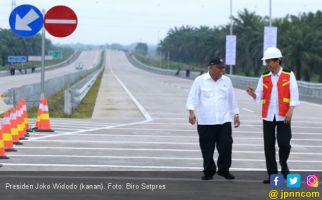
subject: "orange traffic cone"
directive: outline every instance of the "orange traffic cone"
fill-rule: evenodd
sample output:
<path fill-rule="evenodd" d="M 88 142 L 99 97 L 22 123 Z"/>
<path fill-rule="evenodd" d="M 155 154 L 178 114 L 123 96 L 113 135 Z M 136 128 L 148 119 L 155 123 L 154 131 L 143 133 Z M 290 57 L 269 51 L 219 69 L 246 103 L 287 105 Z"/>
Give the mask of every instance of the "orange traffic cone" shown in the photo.
<path fill-rule="evenodd" d="M 45 98 L 40 100 L 40 103 L 38 111 L 38 115 L 36 123 L 36 127 L 35 131 L 38 132 L 53 132 L 55 131 L 51 129 L 50 123 L 49 112 L 48 108 L 47 99 Z"/>
<path fill-rule="evenodd" d="M 30 128 L 28 118 L 27 104 L 25 100 L 23 99 L 21 99 L 23 110 L 23 117 L 24 119 L 25 129 L 27 133 L 28 136 L 28 132 L 30 131 Z"/>
<path fill-rule="evenodd" d="M 13 138 L 11 134 L 11 128 L 10 121 L 10 117 L 8 112 L 5 112 L 2 121 L 2 125 L 1 130 L 3 141 L 4 141 L 5 151 L 10 152 L 14 152 L 18 150 L 14 149 L 13 142 Z"/>
<path fill-rule="evenodd" d="M 19 138 L 21 140 L 26 140 L 26 138 L 24 137 L 26 133 L 25 131 L 23 115 L 21 114 L 23 114 L 21 101 L 20 101 L 17 106 L 16 108 L 17 126 Z"/>
<path fill-rule="evenodd" d="M 40 101 L 38 111 L 37 117 L 35 125 L 36 126 L 32 129 L 35 131 L 37 130 L 39 126 L 40 118 L 42 112 L 44 101 L 43 100 L 45 99 L 40 99 Z"/>
<path fill-rule="evenodd" d="M 19 139 L 20 139 L 18 131 L 17 114 L 16 109 L 12 108 L 11 110 L 10 117 L 11 130 L 11 134 L 13 138 L 13 143 L 17 145 L 22 145 L 22 144 Z"/>
<path fill-rule="evenodd" d="M 6 155 L 4 142 L 2 133 L 0 133 L 0 159 L 8 159 L 8 157 Z"/>

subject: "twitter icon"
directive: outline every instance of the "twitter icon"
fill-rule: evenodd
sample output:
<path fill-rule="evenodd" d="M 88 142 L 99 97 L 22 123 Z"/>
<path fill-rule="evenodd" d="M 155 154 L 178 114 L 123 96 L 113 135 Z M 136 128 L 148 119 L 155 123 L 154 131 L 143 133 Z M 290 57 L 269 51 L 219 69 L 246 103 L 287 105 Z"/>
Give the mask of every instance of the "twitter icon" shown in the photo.
<path fill-rule="evenodd" d="M 287 187 L 290 188 L 300 188 L 301 183 L 301 179 L 300 174 L 288 174 L 287 177 Z"/>

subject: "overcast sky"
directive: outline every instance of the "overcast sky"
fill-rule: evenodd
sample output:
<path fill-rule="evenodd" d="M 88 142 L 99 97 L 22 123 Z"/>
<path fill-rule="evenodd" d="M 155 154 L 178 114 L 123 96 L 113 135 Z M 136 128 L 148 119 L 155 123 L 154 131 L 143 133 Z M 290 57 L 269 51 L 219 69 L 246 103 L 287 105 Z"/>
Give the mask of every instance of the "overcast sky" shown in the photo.
<path fill-rule="evenodd" d="M 176 26 L 186 25 L 201 26 L 199 25 L 215 26 L 227 24 L 229 22 L 230 0 L 16 0 L 17 5 L 26 4 L 31 4 L 41 9 L 48 9 L 56 5 L 65 5 L 70 7 L 75 11 L 78 16 L 79 24 L 77 30 L 70 36 L 66 38 L 54 38 L 47 35 L 54 43 L 77 43 L 97 44 L 114 43 L 129 44 L 135 42 L 145 42 L 151 44 L 156 44 L 161 39 L 165 37 L 169 29 Z M 322 9 L 322 0 L 272 0 L 273 10 L 273 18 L 285 16 L 287 14 L 296 14 L 310 11 L 314 12 Z M 233 16 L 245 8 L 262 16 L 269 16 L 269 0 L 233 0 Z M 0 0 L 0 28 L 6 28 L 10 27 L 8 21 L 11 10 L 11 0 Z"/>

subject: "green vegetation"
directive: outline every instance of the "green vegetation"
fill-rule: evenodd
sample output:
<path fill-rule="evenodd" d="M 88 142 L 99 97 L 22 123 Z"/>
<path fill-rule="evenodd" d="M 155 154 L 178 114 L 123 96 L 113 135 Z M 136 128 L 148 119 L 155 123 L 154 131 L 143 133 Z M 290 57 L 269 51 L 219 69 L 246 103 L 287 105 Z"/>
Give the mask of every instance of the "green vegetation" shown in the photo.
<path fill-rule="evenodd" d="M 72 115 L 68 115 L 64 114 L 64 91 L 65 89 L 60 91 L 54 95 L 48 98 L 48 105 L 49 109 L 50 117 L 57 118 L 91 118 L 92 114 L 95 104 L 97 95 L 100 85 L 102 77 L 103 71 L 98 77 L 96 81 L 83 100 L 80 105 L 76 109 Z M 36 118 L 38 113 L 38 107 L 31 107 L 33 108 L 28 108 L 28 117 L 31 118 Z"/>
<path fill-rule="evenodd" d="M 315 13 L 303 13 L 298 16 L 288 15 L 286 17 L 273 20 L 273 26 L 278 26 L 278 46 L 284 55 L 284 65 L 294 71 L 297 79 L 308 81 L 317 81 L 322 82 L 322 12 L 318 11 Z M 229 24 L 217 27 L 212 27 L 202 26 L 198 28 L 189 26 L 177 27 L 170 29 L 165 39 L 161 41 L 158 51 L 162 53 L 164 60 L 170 55 L 170 60 L 191 65 L 203 66 L 205 68 L 210 57 L 216 56 L 225 57 L 225 36 L 229 34 Z M 237 36 L 237 64 L 234 69 L 236 74 L 251 76 L 259 76 L 265 69 L 262 65 L 263 38 L 264 26 L 268 26 L 268 18 L 257 15 L 255 13 L 244 10 L 237 15 L 233 20 L 234 24 L 233 26 L 234 32 Z"/>
<path fill-rule="evenodd" d="M 50 117 L 57 118 L 91 118 L 94 108 L 96 100 L 102 77 L 104 70 L 99 74 L 99 75 L 95 82 L 84 98 L 80 104 L 75 110 L 72 115 L 68 115 L 64 114 L 64 92 L 66 88 L 58 92 L 54 95 L 50 97 L 48 97 L 48 104 Z M 36 118 L 38 113 L 38 107 L 31 107 L 33 108 L 28 108 L 28 117 L 32 118 Z M 100 68 L 103 64 L 103 62 L 104 50 L 101 55 L 101 59 L 99 64 Z"/>
<path fill-rule="evenodd" d="M 145 43 L 138 43 L 135 48 L 135 52 L 142 55 L 146 55 L 148 52 L 148 45 Z"/>
<path fill-rule="evenodd" d="M 18 36 L 9 29 L 0 29 L 0 65 L 1 65 L 0 69 L 5 70 L 9 70 L 8 56 L 37 56 L 41 55 L 41 35 L 39 34 L 33 37 L 26 38 Z M 46 61 L 44 65 L 50 65 L 55 64 L 61 62 L 71 56 L 74 51 L 73 49 L 69 48 L 57 47 L 52 44 L 50 40 L 46 39 L 45 42 L 45 54 L 47 55 L 49 50 L 59 50 L 63 51 L 63 58 L 61 59 L 50 61 Z M 34 66 L 39 67 L 41 62 L 31 62 L 29 63 L 24 63 L 23 66 L 26 67 Z M 23 64 L 16 64 L 18 70 Z"/>

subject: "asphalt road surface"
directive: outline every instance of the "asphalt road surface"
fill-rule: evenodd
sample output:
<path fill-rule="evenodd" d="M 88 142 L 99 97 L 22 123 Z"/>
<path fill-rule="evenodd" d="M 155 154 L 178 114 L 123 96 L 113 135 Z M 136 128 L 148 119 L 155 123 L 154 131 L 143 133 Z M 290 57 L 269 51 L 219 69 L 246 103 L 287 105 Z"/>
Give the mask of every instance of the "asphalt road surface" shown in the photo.
<path fill-rule="evenodd" d="M 106 68 L 98 98 L 96 104 L 93 119 L 50 119 L 55 133 L 31 133 L 30 139 L 20 146 L 15 147 L 19 150 L 8 154 L 10 160 L 0 160 L 2 166 L 0 171 L 123 171 L 119 176 L 129 171 L 158 171 L 195 172 L 191 177 L 179 176 L 192 181 L 200 181 L 202 166 L 202 160 L 197 137 L 196 127 L 188 123 L 188 114 L 185 108 L 185 103 L 192 81 L 176 77 L 159 75 L 137 69 L 128 62 L 123 52 L 106 50 Z M 260 105 L 255 103 L 244 91 L 235 89 L 240 109 L 241 126 L 233 131 L 233 158 L 231 172 L 239 175 L 241 170 L 245 174 L 237 176 L 235 183 L 239 185 L 253 183 L 254 187 L 260 183 L 265 176 L 265 161 L 263 149 L 262 124 L 260 117 Z M 292 148 L 289 160 L 289 166 L 292 171 L 322 171 L 322 105 L 302 102 L 300 106 L 295 109 L 292 125 Z M 260 175 L 255 177 L 249 174 L 254 171 L 264 172 Z M 245 199 L 236 194 L 230 199 Z M 213 182 L 226 181 L 217 176 Z M 253 199 L 266 199 L 266 196 L 258 196 Z M 191 191 L 199 191 L 195 188 L 190 188 Z M 239 187 L 239 192 L 246 189 Z M 261 189 L 267 193 L 267 188 Z"/>

